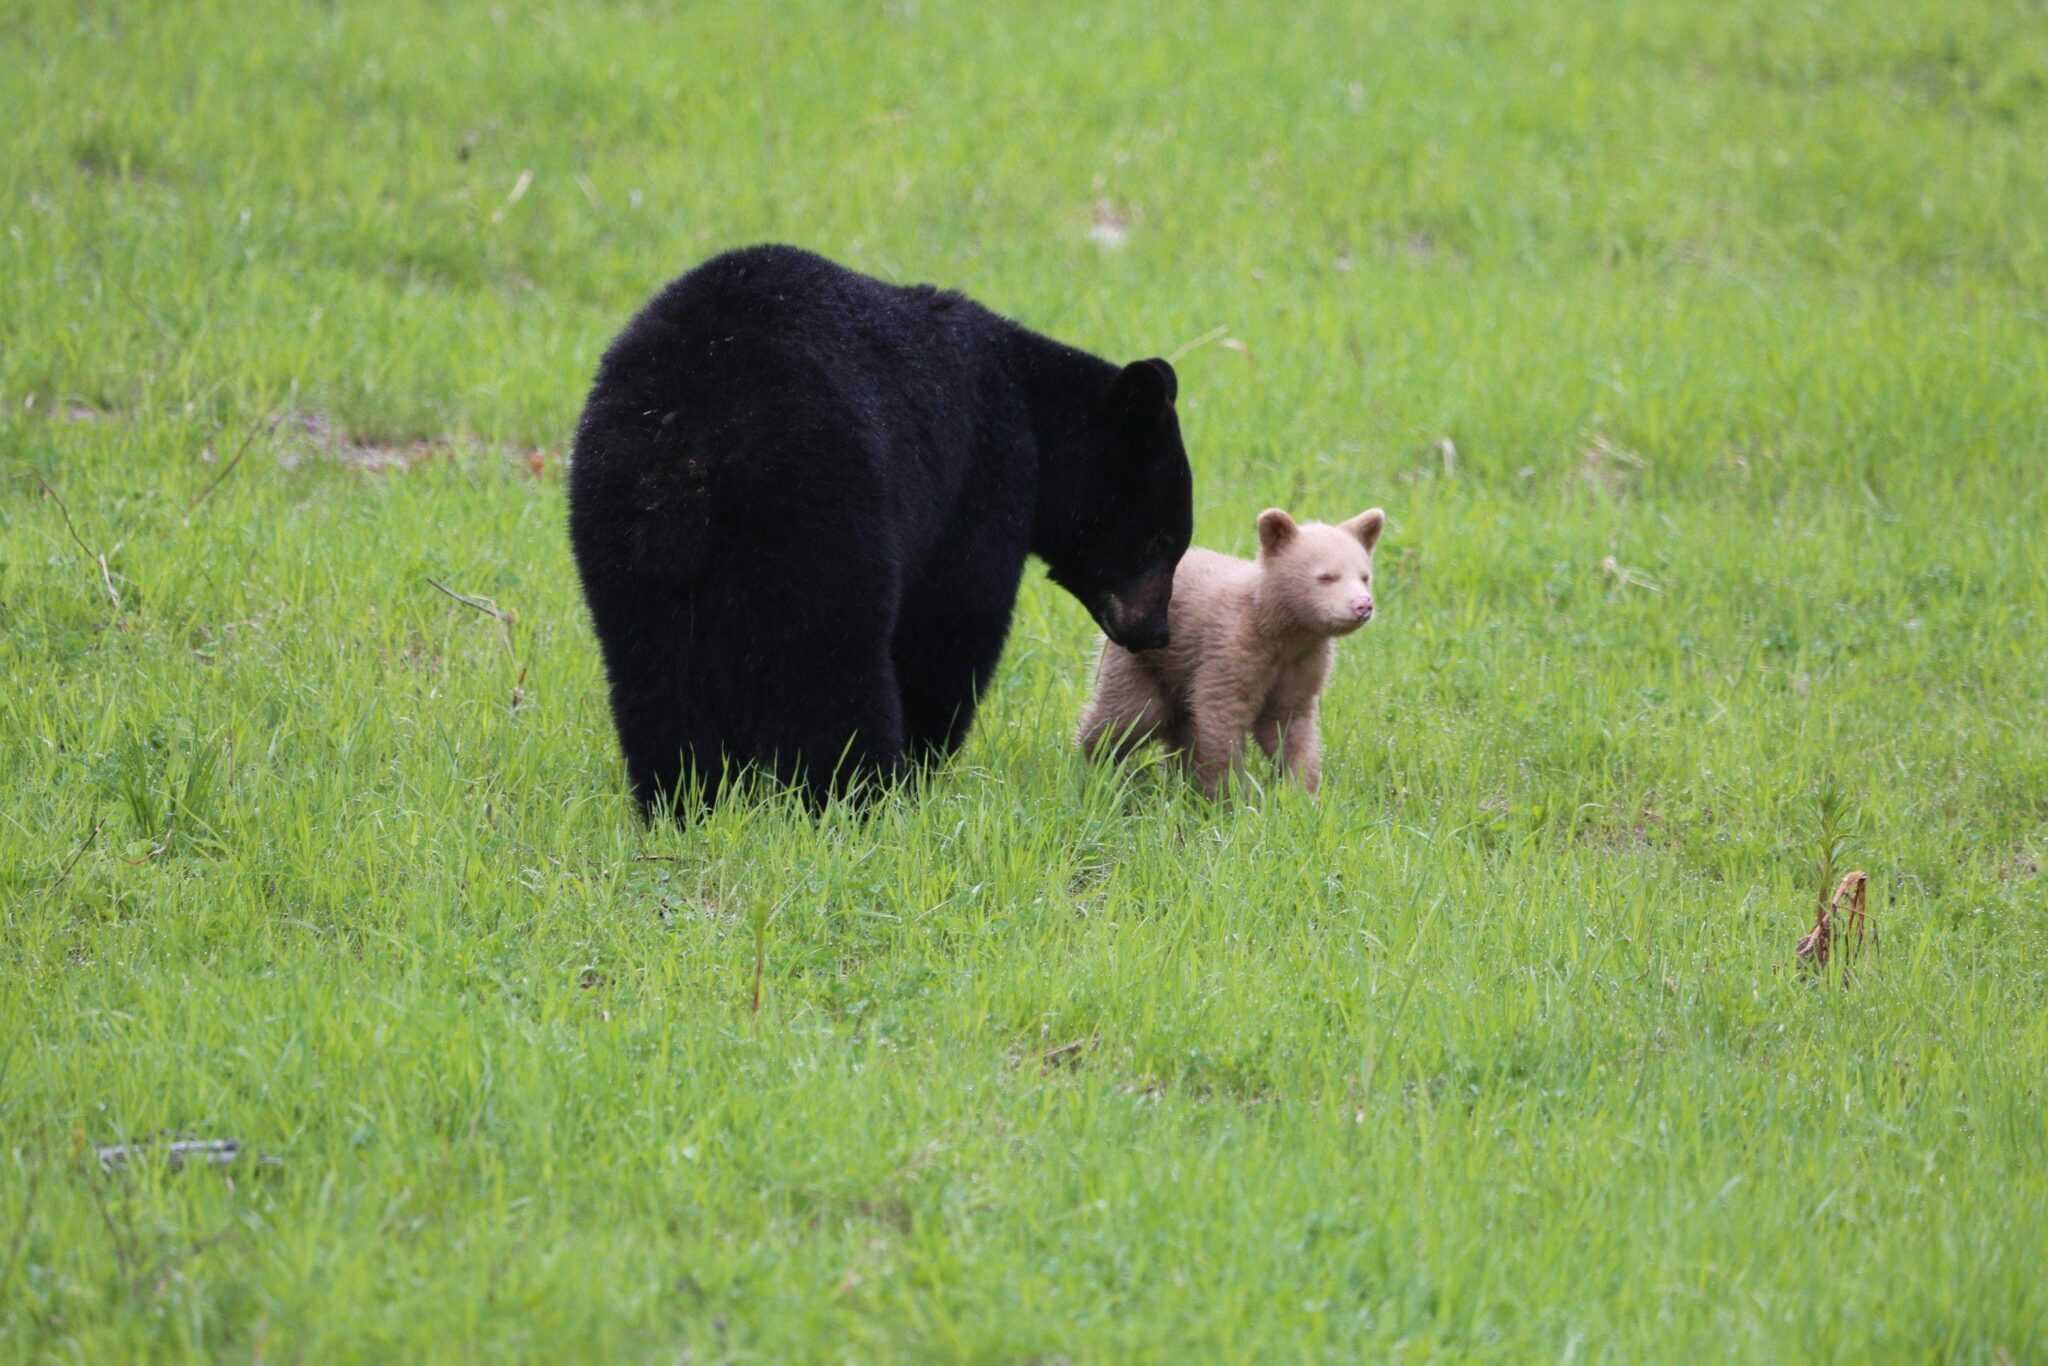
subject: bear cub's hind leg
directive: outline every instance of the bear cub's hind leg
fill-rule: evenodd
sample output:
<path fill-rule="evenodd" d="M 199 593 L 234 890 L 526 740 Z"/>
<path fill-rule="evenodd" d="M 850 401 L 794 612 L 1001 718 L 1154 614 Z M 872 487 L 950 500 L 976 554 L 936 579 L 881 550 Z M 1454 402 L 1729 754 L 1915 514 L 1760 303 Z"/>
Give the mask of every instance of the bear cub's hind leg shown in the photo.
<path fill-rule="evenodd" d="M 1171 708 L 1157 682 L 1128 655 L 1105 645 L 1098 667 L 1098 685 L 1083 716 L 1077 740 L 1085 757 L 1098 758 L 1107 745 L 1109 757 L 1120 761 L 1149 740 L 1163 735 L 1171 720 Z"/>

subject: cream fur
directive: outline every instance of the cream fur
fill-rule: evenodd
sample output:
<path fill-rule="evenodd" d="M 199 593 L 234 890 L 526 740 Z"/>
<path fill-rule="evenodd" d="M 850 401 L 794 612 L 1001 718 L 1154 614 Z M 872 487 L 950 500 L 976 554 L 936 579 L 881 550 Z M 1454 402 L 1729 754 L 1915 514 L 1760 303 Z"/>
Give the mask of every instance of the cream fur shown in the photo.
<path fill-rule="evenodd" d="M 1179 754 L 1202 790 L 1213 797 L 1242 765 L 1247 734 L 1312 794 L 1320 787 L 1319 697 L 1334 659 L 1335 641 L 1371 620 L 1372 551 L 1384 526 L 1384 513 L 1375 507 L 1339 525 L 1296 524 L 1284 510 L 1269 509 L 1258 517 L 1260 551 L 1254 562 L 1199 548 L 1189 550 L 1176 569 L 1170 612 L 1170 643 L 1165 649 L 1135 654 L 1105 641 L 1099 660 L 1096 689 L 1079 726 L 1078 743 L 1088 757 L 1122 757 L 1153 738 Z"/>

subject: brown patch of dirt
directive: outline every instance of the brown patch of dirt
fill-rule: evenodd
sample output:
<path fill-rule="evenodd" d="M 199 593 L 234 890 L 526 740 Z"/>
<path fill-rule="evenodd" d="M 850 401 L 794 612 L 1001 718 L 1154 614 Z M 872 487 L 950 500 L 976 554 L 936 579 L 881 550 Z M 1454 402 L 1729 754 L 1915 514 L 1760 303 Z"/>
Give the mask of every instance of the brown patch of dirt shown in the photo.
<path fill-rule="evenodd" d="M 279 465 L 291 470 L 309 459 L 325 460 L 368 473 L 401 473 L 438 458 L 453 458 L 467 454 L 487 454 L 519 464 L 535 479 L 543 477 L 550 465 L 561 467 L 567 460 L 544 449 L 493 445 L 461 437 L 422 437 L 394 442 L 359 438 L 343 430 L 323 413 L 308 412 L 288 414 L 279 424 Z"/>

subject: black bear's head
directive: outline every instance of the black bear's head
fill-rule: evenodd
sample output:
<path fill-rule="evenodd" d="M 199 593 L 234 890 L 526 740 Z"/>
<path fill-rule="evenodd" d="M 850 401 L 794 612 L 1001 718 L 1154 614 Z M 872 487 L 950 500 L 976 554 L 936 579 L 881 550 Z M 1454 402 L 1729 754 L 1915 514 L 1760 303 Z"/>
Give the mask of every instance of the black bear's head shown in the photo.
<path fill-rule="evenodd" d="M 1043 553 L 1051 577 L 1082 602 L 1111 641 L 1130 650 L 1159 649 L 1168 643 L 1168 613 L 1175 570 L 1192 536 L 1192 478 L 1174 408 L 1178 381 L 1169 363 L 1156 358 L 1125 365 L 1094 403 L 1075 448 L 1044 475 L 1057 485 L 1046 500 L 1053 525 L 1045 528 Z"/>

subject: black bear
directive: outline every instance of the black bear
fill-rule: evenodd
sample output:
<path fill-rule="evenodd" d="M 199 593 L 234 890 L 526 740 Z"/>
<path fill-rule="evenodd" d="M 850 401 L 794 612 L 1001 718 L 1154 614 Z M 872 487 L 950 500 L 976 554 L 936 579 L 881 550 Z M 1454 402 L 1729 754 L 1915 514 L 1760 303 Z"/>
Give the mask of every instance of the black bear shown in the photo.
<path fill-rule="evenodd" d="M 608 675 L 611 706 L 633 791 L 645 814 L 689 795 L 713 801 L 728 775 L 752 767 L 801 786 L 815 807 L 867 780 L 889 780 L 960 746 L 1004 644 L 1026 555 L 1037 554 L 1115 642 L 1136 651 L 1165 645 L 1174 568 L 1191 540 L 1192 482 L 1174 407 L 1176 376 L 1163 359 L 1118 366 L 1034 333 L 951 291 L 883 283 L 791 246 L 759 246 L 718 255 L 670 283 L 626 327 L 604 354 L 577 430 L 568 480 L 570 540 Z"/>

